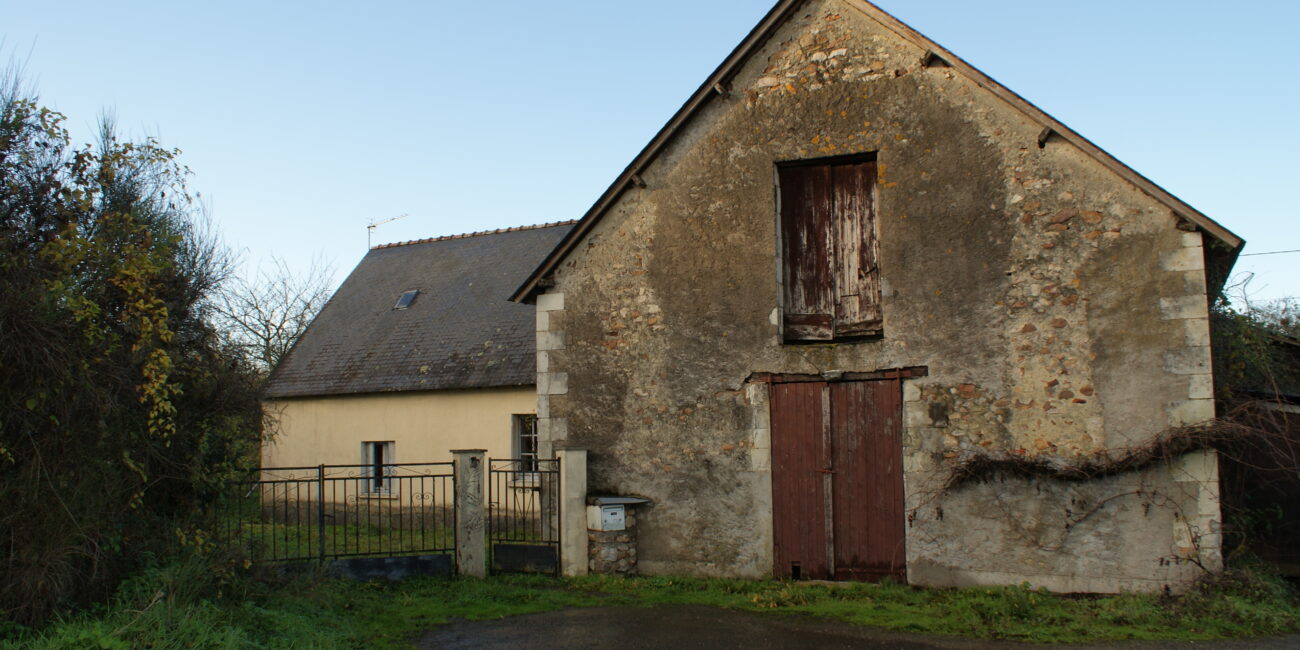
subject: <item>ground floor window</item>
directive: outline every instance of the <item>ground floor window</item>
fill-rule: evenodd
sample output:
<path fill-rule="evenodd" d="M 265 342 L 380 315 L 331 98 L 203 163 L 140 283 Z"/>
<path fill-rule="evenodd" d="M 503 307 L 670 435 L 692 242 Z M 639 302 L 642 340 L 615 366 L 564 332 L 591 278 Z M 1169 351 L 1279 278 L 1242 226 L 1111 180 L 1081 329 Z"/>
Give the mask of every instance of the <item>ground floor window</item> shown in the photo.
<path fill-rule="evenodd" d="M 368 441 L 362 443 L 362 462 L 365 480 L 365 492 L 369 494 L 393 494 L 392 485 L 393 465 L 396 461 L 394 451 L 394 443 L 390 441 Z"/>
<path fill-rule="evenodd" d="M 538 446 L 537 419 L 534 414 L 517 414 L 512 416 L 513 424 L 513 457 L 520 460 L 519 471 L 537 472 Z"/>

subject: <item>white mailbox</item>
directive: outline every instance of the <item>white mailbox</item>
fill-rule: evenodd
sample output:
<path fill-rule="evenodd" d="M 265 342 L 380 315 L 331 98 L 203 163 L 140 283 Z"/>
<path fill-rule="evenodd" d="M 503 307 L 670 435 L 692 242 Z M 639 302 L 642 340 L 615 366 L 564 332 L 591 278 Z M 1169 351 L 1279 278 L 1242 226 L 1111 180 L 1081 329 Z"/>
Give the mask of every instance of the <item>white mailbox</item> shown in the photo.
<path fill-rule="evenodd" d="M 588 528 L 593 531 L 608 532 L 625 531 L 627 526 L 626 513 L 627 506 L 649 503 L 649 500 L 635 497 L 593 497 L 594 504 L 587 507 Z"/>
<path fill-rule="evenodd" d="M 626 530 L 626 512 L 624 504 L 617 505 L 598 505 L 588 506 L 587 510 L 588 528 L 594 531 L 609 532 Z"/>

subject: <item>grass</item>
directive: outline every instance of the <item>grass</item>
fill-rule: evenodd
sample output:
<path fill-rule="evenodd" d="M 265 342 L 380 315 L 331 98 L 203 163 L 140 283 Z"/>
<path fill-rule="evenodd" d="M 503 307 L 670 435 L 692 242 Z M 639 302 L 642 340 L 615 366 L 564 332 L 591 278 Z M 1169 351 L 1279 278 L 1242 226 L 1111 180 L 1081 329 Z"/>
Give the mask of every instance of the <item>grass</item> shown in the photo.
<path fill-rule="evenodd" d="M 314 509 L 285 507 L 276 511 L 265 510 L 256 500 L 245 499 L 242 506 L 229 506 L 230 513 L 223 517 L 221 530 L 231 544 L 243 547 L 253 561 L 276 561 L 312 559 L 320 557 L 322 537 L 327 558 L 362 556 L 371 554 L 404 555 L 454 549 L 454 532 L 451 513 L 432 508 L 414 513 L 381 505 L 371 510 L 363 508 L 345 509 L 331 503 L 330 518 L 324 526 L 312 522 Z M 542 536 L 539 523 L 534 519 L 521 524 L 514 520 L 498 517 L 493 535 L 503 542 L 539 541 Z M 278 516 L 261 516 L 264 510 Z"/>
<path fill-rule="evenodd" d="M 1300 631 L 1300 612 L 1289 589 L 1271 579 L 1231 574 L 1218 584 L 1208 584 L 1180 599 L 1134 594 L 1099 597 L 1068 597 L 1022 587 L 950 589 L 923 589 L 894 584 L 830 584 L 661 578 L 630 580 L 592 577 L 580 583 L 584 588 L 627 597 L 639 605 L 692 604 L 829 619 L 902 632 L 1053 643 L 1148 639 L 1204 640 L 1281 634 Z"/>
<path fill-rule="evenodd" d="M 193 567 L 173 565 L 127 584 L 109 605 L 55 622 L 38 631 L 0 625 L 0 650 L 59 650 L 75 648 L 135 649 L 254 648 L 403 648 L 422 631 L 455 619 L 478 620 L 602 603 L 600 594 L 568 587 L 553 578 L 522 576 L 475 580 L 419 578 L 396 584 L 375 582 L 365 583 L 324 577 L 243 579 L 236 582 L 236 591 L 202 597 L 190 591 L 190 585 L 203 581 Z"/>
<path fill-rule="evenodd" d="M 360 524 L 328 524 L 323 528 L 326 557 L 361 555 L 371 553 L 380 553 L 398 555 L 454 548 L 454 532 L 448 527 L 412 529 Z M 253 558 L 268 560 L 314 558 L 319 556 L 322 529 L 318 526 L 275 523 L 244 523 L 239 530 L 239 540 L 248 547 Z"/>
<path fill-rule="evenodd" d="M 454 531 L 449 527 L 421 529 L 406 529 L 386 526 L 346 524 L 328 524 L 323 528 L 325 558 L 357 557 L 371 555 L 394 556 L 441 552 L 450 553 L 455 547 Z M 320 557 L 322 529 L 315 525 L 271 523 L 242 523 L 238 529 L 237 545 L 242 545 L 250 560 L 264 562 L 316 559 Z M 542 534 L 532 528 L 516 528 L 508 530 L 495 531 L 500 537 L 486 540 L 489 552 L 493 544 L 542 543 Z"/>
<path fill-rule="evenodd" d="M 421 632 L 456 619 L 482 620 L 571 607 L 618 605 L 647 606 L 693 604 L 790 616 L 806 616 L 915 633 L 1043 642 L 1089 642 L 1129 639 L 1203 640 L 1300 632 L 1300 613 L 1292 592 L 1282 583 L 1249 571 L 1234 571 L 1179 598 L 1142 595 L 1067 598 L 1022 587 L 979 589 L 921 589 L 892 584 L 821 584 L 710 579 L 591 577 L 565 580 L 528 576 L 495 577 L 485 580 L 418 578 L 397 584 L 352 582 L 328 578 L 239 577 L 220 586 L 220 593 L 204 593 L 207 568 L 198 562 L 170 564 L 128 582 L 111 605 L 34 630 L 10 629 L 0 648 L 40 650 L 58 648 L 300 648 L 407 647 Z"/>

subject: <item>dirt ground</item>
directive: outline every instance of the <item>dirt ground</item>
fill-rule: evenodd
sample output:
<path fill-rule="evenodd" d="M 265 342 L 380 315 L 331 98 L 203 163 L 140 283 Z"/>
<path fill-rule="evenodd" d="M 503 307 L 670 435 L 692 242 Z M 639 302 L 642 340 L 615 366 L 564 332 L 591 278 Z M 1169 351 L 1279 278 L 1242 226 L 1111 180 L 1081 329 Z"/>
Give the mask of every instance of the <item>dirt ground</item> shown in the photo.
<path fill-rule="evenodd" d="M 421 649 L 582 649 L 609 648 L 628 650 L 667 648 L 674 650 L 745 648 L 783 649 L 804 648 L 832 649 L 847 648 L 883 648 L 903 650 L 1048 647 L 1042 645 L 903 634 L 839 623 L 779 617 L 700 606 L 667 606 L 651 608 L 621 606 L 600 608 L 579 608 L 485 621 L 452 623 L 427 633 L 416 644 Z M 1217 642 L 1126 642 L 1092 645 L 1050 646 L 1082 650 L 1092 648 L 1147 650 L 1183 648 L 1209 648 L 1229 650 L 1300 648 L 1300 634 L 1283 638 Z"/>

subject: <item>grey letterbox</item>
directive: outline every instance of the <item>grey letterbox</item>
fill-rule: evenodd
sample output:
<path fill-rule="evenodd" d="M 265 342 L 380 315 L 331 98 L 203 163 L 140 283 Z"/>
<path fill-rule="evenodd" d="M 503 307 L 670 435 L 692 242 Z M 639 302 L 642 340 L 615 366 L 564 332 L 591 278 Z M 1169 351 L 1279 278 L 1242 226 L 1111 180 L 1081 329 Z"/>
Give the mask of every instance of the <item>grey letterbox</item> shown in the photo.
<path fill-rule="evenodd" d="M 626 507 L 630 505 L 647 504 L 650 500 L 637 497 L 618 497 L 601 496 L 591 498 L 595 505 L 588 506 L 588 528 L 593 531 L 608 532 L 622 531 L 626 529 Z"/>
<path fill-rule="evenodd" d="M 603 505 L 598 507 L 600 508 L 600 529 L 604 531 L 621 531 L 625 529 L 626 516 L 625 518 L 625 505 Z"/>

